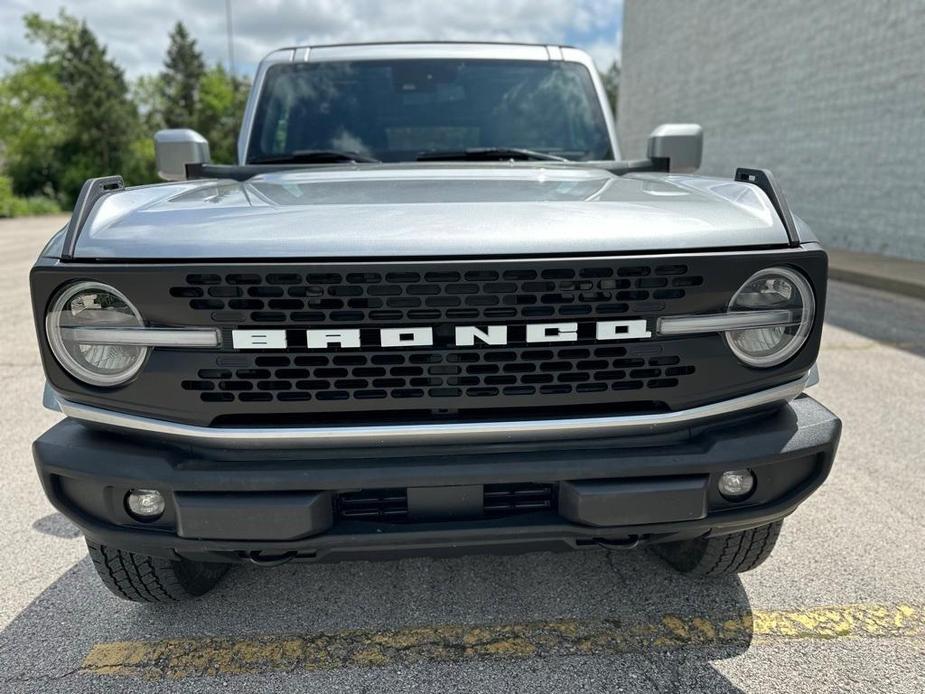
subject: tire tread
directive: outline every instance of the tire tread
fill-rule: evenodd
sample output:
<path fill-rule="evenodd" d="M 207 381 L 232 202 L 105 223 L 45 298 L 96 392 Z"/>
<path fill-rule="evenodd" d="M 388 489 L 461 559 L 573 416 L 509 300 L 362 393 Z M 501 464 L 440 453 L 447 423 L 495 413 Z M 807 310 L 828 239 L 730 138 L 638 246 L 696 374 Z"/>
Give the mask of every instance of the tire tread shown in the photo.
<path fill-rule="evenodd" d="M 118 597 L 130 601 L 151 603 L 184 601 L 203 594 L 216 584 L 227 569 L 224 565 L 217 564 L 213 565 L 198 564 L 184 560 L 171 560 L 148 556 L 114 548 L 92 542 L 87 540 L 88 551 L 95 568 L 105 586 Z"/>
<path fill-rule="evenodd" d="M 707 577 L 726 576 L 744 572 L 755 568 L 766 560 L 774 548 L 782 526 L 782 521 L 777 521 L 768 525 L 720 536 L 656 545 L 657 552 L 677 570 L 688 574 Z"/>

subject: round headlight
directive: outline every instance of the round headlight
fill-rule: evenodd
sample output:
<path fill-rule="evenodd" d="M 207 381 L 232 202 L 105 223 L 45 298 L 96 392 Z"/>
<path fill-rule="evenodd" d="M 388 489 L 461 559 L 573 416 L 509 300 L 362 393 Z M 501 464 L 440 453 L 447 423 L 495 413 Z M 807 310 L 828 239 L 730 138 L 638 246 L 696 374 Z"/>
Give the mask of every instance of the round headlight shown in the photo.
<path fill-rule="evenodd" d="M 114 386 L 129 380 L 141 367 L 147 354 L 148 347 L 101 343 L 92 339 L 92 328 L 143 327 L 143 322 L 139 312 L 124 295 L 112 287 L 94 282 L 81 282 L 65 288 L 54 301 L 46 317 L 46 333 L 52 352 L 63 368 L 80 380 L 95 386 Z"/>
<path fill-rule="evenodd" d="M 815 312 L 815 302 L 812 290 L 807 280 L 798 272 L 784 268 L 768 268 L 757 273 L 748 279 L 736 293 L 729 305 L 729 311 L 738 313 L 751 311 L 788 310 L 791 316 L 790 323 L 766 327 L 727 331 L 726 338 L 729 347 L 740 360 L 749 365 L 759 367 L 771 367 L 782 363 L 794 355 L 804 344 L 811 331 Z"/>

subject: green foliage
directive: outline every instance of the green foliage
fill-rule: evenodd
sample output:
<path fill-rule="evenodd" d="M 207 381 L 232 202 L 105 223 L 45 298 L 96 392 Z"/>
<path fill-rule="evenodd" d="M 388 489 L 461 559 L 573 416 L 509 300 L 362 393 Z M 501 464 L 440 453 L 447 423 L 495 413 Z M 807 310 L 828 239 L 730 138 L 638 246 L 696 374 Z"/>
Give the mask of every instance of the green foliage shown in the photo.
<path fill-rule="evenodd" d="M 49 214 L 62 211 L 57 201 L 43 196 L 34 196 L 26 198 L 14 195 L 12 187 L 12 180 L 8 177 L 0 176 L 0 218 L 16 217 L 32 215 Z"/>
<path fill-rule="evenodd" d="M 170 127 L 186 127 L 195 129 L 209 141 L 212 160 L 218 163 L 233 163 L 236 159 L 236 140 L 250 86 L 248 81 L 233 77 L 218 63 L 205 70 L 199 82 L 195 104 L 192 114 L 182 120 L 168 121 L 165 91 L 162 85 L 164 75 L 144 76 L 138 79 L 133 88 L 133 98 L 139 109 L 143 131 L 152 135 L 159 129 Z"/>
<path fill-rule="evenodd" d="M 205 72 L 205 66 L 201 53 L 197 50 L 195 41 L 189 34 L 182 22 L 178 21 L 170 35 L 170 41 L 164 64 L 165 68 L 160 77 L 161 105 L 162 120 L 168 128 L 188 127 L 193 123 L 197 109 L 201 82 Z"/>
<path fill-rule="evenodd" d="M 164 106 L 163 91 L 161 85 L 161 75 L 144 75 L 138 78 L 132 85 L 131 96 L 138 108 L 142 126 L 142 131 L 148 135 L 166 127 L 163 117 Z"/>
<path fill-rule="evenodd" d="M 154 83 L 141 83 L 137 89 L 145 94 L 144 99 L 147 110 L 146 122 L 157 127 L 177 128 L 186 127 L 195 129 L 209 141 L 212 161 L 231 164 L 236 158 L 235 151 L 237 134 L 249 89 L 249 84 L 230 75 L 220 64 L 207 68 L 193 38 L 189 34 L 182 22 L 178 22 L 172 31 L 164 64 L 165 68 Z"/>
<path fill-rule="evenodd" d="M 62 8 L 59 12 L 57 20 L 46 19 L 37 13 L 27 13 L 23 19 L 26 30 L 26 37 L 30 42 L 39 44 L 44 46 L 46 51 L 45 58 L 47 63 L 58 64 L 63 60 L 69 44 L 75 41 L 81 28 L 81 23 Z"/>
<path fill-rule="evenodd" d="M 618 106 L 618 99 L 620 76 L 621 72 L 619 63 L 614 59 L 611 65 L 605 72 L 601 73 L 601 78 L 614 115 L 616 115 Z"/>
<path fill-rule="evenodd" d="M 68 38 L 58 69 L 58 78 L 66 93 L 70 118 L 67 136 L 60 149 L 60 154 L 69 164 L 61 179 L 61 190 L 69 200 L 75 199 L 84 180 L 90 177 L 122 172 L 129 163 L 132 143 L 139 134 L 139 121 L 136 107 L 129 99 L 128 90 L 122 70 L 106 57 L 106 52 L 84 23 L 75 35 Z"/>
<path fill-rule="evenodd" d="M 200 97 L 194 127 L 209 141 L 212 160 L 217 163 L 233 163 L 236 159 L 236 141 L 250 85 L 247 81 L 233 77 L 219 64 L 206 71 L 201 84 Z"/>
<path fill-rule="evenodd" d="M 131 171 L 130 182 L 146 182 L 152 177 L 133 164 L 134 143 L 141 135 L 137 110 L 130 98 L 122 70 L 114 63 L 86 25 L 62 11 L 56 20 L 45 19 L 34 13 L 25 16 L 26 37 L 42 45 L 45 51 L 42 61 L 14 61 L 14 69 L 0 82 L 0 135 L 6 172 L 13 180 L 13 189 L 20 197 L 42 195 L 57 199 L 67 205 L 73 204 L 84 180 L 89 177 Z"/>
<path fill-rule="evenodd" d="M 229 74 L 221 65 L 207 67 L 195 41 L 181 22 L 174 27 L 161 74 L 140 77 L 129 89 L 123 71 L 110 57 L 86 24 L 63 10 L 51 19 L 32 12 L 24 17 L 26 38 L 44 49 L 41 60 L 10 60 L 10 68 L 0 79 L 0 216 L 49 212 L 72 205 L 85 178 L 121 173 L 129 186 L 156 181 L 153 133 L 165 127 L 194 127 L 209 140 L 213 161 L 227 163 L 235 161 L 236 138 L 250 84 Z"/>
<path fill-rule="evenodd" d="M 128 90 L 122 70 L 106 57 L 106 53 L 86 26 L 82 25 L 77 37 L 69 43 L 66 55 L 60 67 L 60 79 L 68 95 L 74 116 L 73 129 L 69 136 L 72 142 L 83 151 L 90 152 L 90 158 L 99 163 L 104 170 L 112 169 L 114 165 L 122 163 L 122 150 L 131 142 L 137 123 L 137 110 L 128 97 Z"/>
<path fill-rule="evenodd" d="M 4 167 L 13 182 L 13 191 L 19 195 L 32 195 L 40 193 L 52 196 L 56 195 L 55 184 L 60 178 L 62 166 L 56 154 L 66 137 L 65 115 L 67 110 L 67 97 L 51 66 L 44 63 L 20 63 L 0 81 L 0 160 L 4 161 Z"/>

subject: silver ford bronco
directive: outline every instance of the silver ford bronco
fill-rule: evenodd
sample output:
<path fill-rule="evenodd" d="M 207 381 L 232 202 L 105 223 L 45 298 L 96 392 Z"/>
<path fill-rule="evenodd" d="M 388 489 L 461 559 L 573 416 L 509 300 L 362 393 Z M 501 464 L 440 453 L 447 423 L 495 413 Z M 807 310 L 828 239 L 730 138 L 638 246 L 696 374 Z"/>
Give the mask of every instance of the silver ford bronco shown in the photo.
<path fill-rule="evenodd" d="M 87 180 L 68 226 L 53 237 L 31 271 L 32 304 L 47 382 L 45 404 L 66 416 L 33 444 L 37 470 L 51 503 L 82 529 L 105 586 L 129 601 L 173 601 L 204 594 L 234 561 L 261 564 L 467 553 L 652 548 L 678 571 L 713 577 L 752 569 L 769 556 L 785 518 L 824 481 L 833 463 L 841 422 L 802 391 L 814 383 L 826 294 L 827 256 L 804 222 L 793 216 L 768 170 L 740 168 L 729 178 L 698 177 L 703 134 L 696 124 L 663 125 L 652 132 L 644 159 L 622 159 L 604 89 L 587 53 L 561 46 L 432 43 L 299 47 L 274 51 L 259 66 L 244 116 L 235 165 L 212 164 L 207 141 L 191 130 L 164 130 L 155 136 L 159 174 L 170 183 L 125 188 L 119 175 Z"/>

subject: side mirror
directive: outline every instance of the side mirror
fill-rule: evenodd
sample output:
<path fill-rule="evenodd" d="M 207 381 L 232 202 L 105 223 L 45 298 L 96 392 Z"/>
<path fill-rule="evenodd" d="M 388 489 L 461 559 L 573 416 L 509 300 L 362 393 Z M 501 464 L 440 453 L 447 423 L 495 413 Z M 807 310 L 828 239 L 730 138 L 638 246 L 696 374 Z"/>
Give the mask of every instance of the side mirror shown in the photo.
<path fill-rule="evenodd" d="M 168 181 L 186 180 L 186 164 L 194 164 L 207 163 L 211 160 L 208 141 L 197 132 L 191 129 L 166 129 L 159 131 L 154 135 L 156 166 L 159 177 Z"/>
<path fill-rule="evenodd" d="M 669 173 L 688 173 L 696 171 L 701 166 L 703 146 L 703 128 L 697 124 L 663 124 L 654 129 L 648 138 L 647 147 L 647 158 L 654 161 L 661 159 L 667 160 Z"/>

